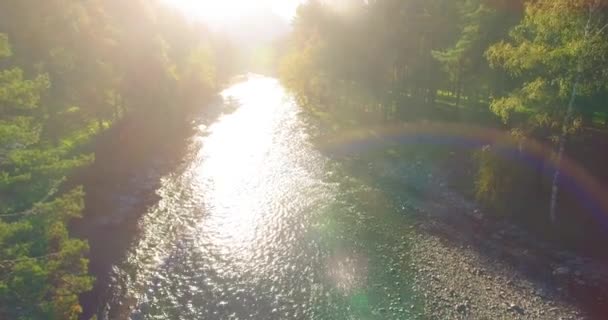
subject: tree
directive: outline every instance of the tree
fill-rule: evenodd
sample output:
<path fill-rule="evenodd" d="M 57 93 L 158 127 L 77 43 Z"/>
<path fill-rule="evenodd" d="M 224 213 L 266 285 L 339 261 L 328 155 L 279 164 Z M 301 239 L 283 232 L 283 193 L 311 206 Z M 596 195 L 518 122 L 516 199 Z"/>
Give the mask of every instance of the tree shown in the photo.
<path fill-rule="evenodd" d="M 504 38 L 511 27 L 518 19 L 518 11 L 510 11 L 506 12 L 498 5 L 479 0 L 467 0 L 456 2 L 458 14 L 456 20 L 459 24 L 460 34 L 454 36 L 457 40 L 454 45 L 444 49 L 433 51 L 434 58 L 438 60 L 449 76 L 456 99 L 456 106 L 460 105 L 465 83 L 472 89 L 477 87 L 477 93 L 488 96 L 495 93 L 494 91 L 500 90 L 496 82 L 497 78 L 504 77 L 501 73 L 492 70 L 484 57 L 485 50 L 491 45 Z"/>
<path fill-rule="evenodd" d="M 154 1 L 91 0 L 87 1 L 55 0 L 8 0 L 0 2 L 0 29 L 7 34 L 0 34 L 0 319 L 76 319 L 81 312 L 77 296 L 91 288 L 92 279 L 87 273 L 88 246 L 86 242 L 70 238 L 67 225 L 82 214 L 84 194 L 81 188 L 66 182 L 76 170 L 97 161 L 90 150 L 96 150 L 97 136 L 106 131 L 121 132 L 119 124 L 139 122 L 137 147 L 154 144 L 187 120 L 186 114 L 192 106 L 202 105 L 209 100 L 218 87 L 217 78 L 228 79 L 227 68 L 217 71 L 216 55 L 220 53 L 230 56 L 228 48 L 218 49 L 218 43 L 205 28 L 191 24 L 183 17 Z M 118 137 L 113 144 L 126 143 Z M 130 150 L 134 157 L 137 150 Z"/>
<path fill-rule="evenodd" d="M 522 81 L 521 86 L 513 91 L 508 96 L 495 99 L 490 108 L 509 125 L 527 131 L 544 127 L 557 146 L 554 164 L 555 168 L 549 217 L 552 222 L 556 222 L 556 206 L 560 174 L 560 166 L 568 135 L 580 129 L 581 106 L 577 104 L 577 98 L 592 96 L 606 89 L 605 77 L 608 65 L 608 57 L 604 54 L 608 48 L 605 34 L 607 18 L 600 0 L 541 0 L 526 2 L 524 19 L 510 34 L 510 41 L 503 41 L 493 46 L 488 50 L 487 55 L 492 66 L 503 68 Z"/>
<path fill-rule="evenodd" d="M 55 198 L 57 184 L 68 169 L 79 162 L 71 159 L 61 160 L 62 148 L 50 148 L 44 145 L 40 135 L 44 118 L 40 113 L 40 98 L 50 85 L 48 76 L 41 75 L 32 80 L 25 79 L 22 69 L 15 68 L 0 70 L 0 187 L 2 191 L 0 217 L 0 317 L 10 319 L 76 319 L 79 313 L 78 294 L 91 288 L 91 280 L 87 274 L 87 261 L 83 258 L 88 249 L 86 243 L 69 238 L 65 223 L 79 215 L 82 208 L 82 192 L 77 190 Z M 7 35 L 0 34 L 0 58 L 7 58 L 12 54 Z"/>

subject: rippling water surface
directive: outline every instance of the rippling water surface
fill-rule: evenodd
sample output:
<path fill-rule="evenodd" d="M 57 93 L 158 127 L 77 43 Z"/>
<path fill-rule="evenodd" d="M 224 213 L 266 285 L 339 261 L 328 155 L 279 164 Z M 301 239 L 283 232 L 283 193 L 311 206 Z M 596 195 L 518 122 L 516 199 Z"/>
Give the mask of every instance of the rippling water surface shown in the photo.
<path fill-rule="evenodd" d="M 339 165 L 320 153 L 310 142 L 305 125 L 296 105 L 275 79 L 253 76 L 223 92 L 225 100 L 237 109 L 209 126 L 201 126 L 193 139 L 185 166 L 164 178 L 158 193 L 162 198 L 140 221 L 141 232 L 124 262 L 114 268 L 116 302 L 109 305 L 109 318 L 152 319 L 411 319 L 416 309 L 406 276 L 407 248 L 401 239 L 406 221 L 383 192 L 349 175 Z M 119 304 L 131 304 L 135 306 L 127 315 L 112 314 Z"/>

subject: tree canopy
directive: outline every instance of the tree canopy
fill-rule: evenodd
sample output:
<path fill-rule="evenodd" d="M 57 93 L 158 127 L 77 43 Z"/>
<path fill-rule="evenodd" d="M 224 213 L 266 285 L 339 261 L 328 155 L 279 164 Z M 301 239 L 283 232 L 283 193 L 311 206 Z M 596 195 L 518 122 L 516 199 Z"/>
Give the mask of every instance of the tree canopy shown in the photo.
<path fill-rule="evenodd" d="M 201 25 L 190 23 L 179 14 L 154 1 L 91 0 L 87 1 L 52 0 L 47 1 L 9 0 L 0 2 L 0 319 L 77 319 L 81 311 L 78 300 L 78 294 L 91 289 L 93 280 L 87 270 L 88 243 L 70 237 L 67 226 L 71 220 L 80 216 L 83 208 L 84 193 L 81 187 L 67 188 L 66 181 L 74 171 L 95 161 L 90 147 L 96 136 L 127 119 L 145 115 L 146 126 L 161 135 L 188 110 L 208 100 L 227 76 L 231 51 L 225 41 L 214 36 Z"/>
<path fill-rule="evenodd" d="M 560 179 L 561 158 L 568 155 L 566 146 L 598 134 L 608 122 L 608 111 L 604 102 L 608 92 L 606 85 L 608 32 L 606 2 L 599 0 L 531 0 L 514 1 L 492 0 L 401 0 L 372 1 L 311 1 L 299 9 L 291 37 L 291 53 L 284 59 L 281 78 L 304 107 L 331 133 L 361 128 L 373 128 L 422 120 L 496 129 L 512 137 L 507 139 L 522 160 L 530 141 L 537 141 L 551 151 L 535 164 L 531 172 L 496 152 L 505 146 L 487 146 L 476 151 L 478 173 L 473 188 L 480 201 L 495 209 L 508 203 L 527 203 L 541 201 L 551 205 L 551 220 L 555 220 L 555 206 Z M 547 179 L 546 167 L 553 167 L 552 179 Z M 527 210 L 539 210 L 529 206 Z"/>

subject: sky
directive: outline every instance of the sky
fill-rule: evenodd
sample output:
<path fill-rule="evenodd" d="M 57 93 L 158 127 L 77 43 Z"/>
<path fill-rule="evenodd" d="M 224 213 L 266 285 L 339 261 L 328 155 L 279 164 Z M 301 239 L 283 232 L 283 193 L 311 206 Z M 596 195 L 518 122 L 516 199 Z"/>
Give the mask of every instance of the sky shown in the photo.
<path fill-rule="evenodd" d="M 295 14 L 297 7 L 303 0 L 162 0 L 166 3 L 182 11 L 191 18 L 198 19 L 211 23 L 227 23 L 231 21 L 240 20 L 264 11 L 271 11 L 286 21 L 290 21 Z"/>

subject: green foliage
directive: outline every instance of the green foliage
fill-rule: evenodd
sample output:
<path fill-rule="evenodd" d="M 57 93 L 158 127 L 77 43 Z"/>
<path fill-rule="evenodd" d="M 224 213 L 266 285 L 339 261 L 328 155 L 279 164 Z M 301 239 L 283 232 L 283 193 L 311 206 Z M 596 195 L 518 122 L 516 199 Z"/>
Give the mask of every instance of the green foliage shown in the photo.
<path fill-rule="evenodd" d="M 88 248 L 85 242 L 69 239 L 66 225 L 69 220 L 79 215 L 82 208 L 82 190 L 76 190 L 47 203 L 45 198 L 55 192 L 57 185 L 72 168 L 85 162 L 86 156 L 68 157 L 72 151 L 67 148 L 50 146 L 41 135 L 45 120 L 44 113 L 40 107 L 42 96 L 51 84 L 47 75 L 38 76 L 33 80 L 26 80 L 23 72 L 18 66 L 0 71 L 0 170 L 0 189 L 2 193 L 0 206 L 0 317 L 11 319 L 75 319 L 79 313 L 78 294 L 91 288 L 92 281 L 87 274 L 87 262 L 83 257 Z M 7 37 L 3 34 L 0 38 L 0 47 L 9 48 Z M 3 56 L 8 58 L 11 51 L 5 48 Z M 30 207 L 28 211 L 18 212 Z"/>
<path fill-rule="evenodd" d="M 226 79 L 225 67 L 217 68 L 215 64 L 229 54 L 224 42 L 218 40 L 202 27 L 191 24 L 181 16 L 155 1 L 92 0 L 88 1 L 54 0 L 9 0 L 0 2 L 0 37 L 0 319 L 77 319 L 82 311 L 78 302 L 78 295 L 91 289 L 93 279 L 88 275 L 87 242 L 70 238 L 67 226 L 70 221 L 81 216 L 84 194 L 81 187 L 66 193 L 64 183 L 76 169 L 94 162 L 90 146 L 98 134 L 117 123 L 145 115 L 145 126 L 141 127 L 152 140 L 181 124 L 190 107 L 202 105 L 219 87 L 218 79 Z"/>
<path fill-rule="evenodd" d="M 78 293 L 91 289 L 92 279 L 87 274 L 87 261 L 82 257 L 89 251 L 86 242 L 69 238 L 66 225 L 69 220 L 79 216 L 83 206 L 83 192 L 79 188 L 52 201 L 35 205 L 29 213 L 27 218 L 9 222 L 0 221 L 0 272 L 4 275 L 0 281 L 0 315 L 9 319 L 76 319 L 79 312 Z"/>
<path fill-rule="evenodd" d="M 296 96 L 298 100 L 316 115 L 322 115 L 329 127 L 350 128 L 363 125 L 382 125 L 389 121 L 450 118 L 449 113 L 461 113 L 454 108 L 446 109 L 438 101 L 439 92 L 450 92 L 457 108 L 466 97 L 469 109 L 465 112 L 479 112 L 475 109 L 480 103 L 479 95 L 492 91 L 494 80 L 505 73 L 491 70 L 483 57 L 484 49 L 508 31 L 514 20 L 513 15 L 488 7 L 482 0 L 450 1 L 445 0 L 429 1 L 408 0 L 404 1 L 353 1 L 345 8 L 326 2 L 313 1 L 300 7 L 294 23 L 290 53 L 284 58 L 281 75 L 284 83 Z"/>
<path fill-rule="evenodd" d="M 604 32 L 608 25 L 608 18 L 603 1 L 566 0 L 539 0 L 526 2 L 523 19 L 510 33 L 508 38 L 492 46 L 487 50 L 486 55 L 492 67 L 505 70 L 517 81 L 515 86 L 503 95 L 495 97 L 491 100 L 490 109 L 508 126 L 547 142 L 553 142 L 557 147 L 556 157 L 557 161 L 552 187 L 550 220 L 555 221 L 557 194 L 559 183 L 560 162 L 564 153 L 567 137 L 580 132 L 584 125 L 592 125 L 589 114 L 605 112 L 605 104 L 591 102 L 601 100 L 607 91 L 605 76 L 608 69 L 608 58 L 605 53 L 608 49 L 608 42 Z M 492 190 L 481 187 L 478 193 L 493 197 Z M 509 172 L 504 168 L 495 168 L 493 175 Z M 526 180 L 520 177 L 516 185 L 525 185 Z M 502 186 L 503 191 L 517 186 Z"/>
<path fill-rule="evenodd" d="M 12 55 L 12 51 L 8 40 L 8 36 L 5 34 L 1 34 L 0 32 L 0 59 L 9 57 Z"/>
<path fill-rule="evenodd" d="M 518 177 L 521 176 L 516 164 L 493 150 L 501 147 L 499 146 L 487 146 L 473 154 L 477 162 L 478 170 L 475 180 L 475 194 L 478 201 L 487 208 L 491 208 L 495 212 L 502 214 L 506 214 L 513 208 L 508 205 L 513 200 L 511 192 L 517 188 Z"/>
<path fill-rule="evenodd" d="M 593 96 L 606 89 L 605 74 L 608 64 L 607 56 L 601 52 L 608 50 L 608 42 L 605 38 L 602 28 L 608 21 L 604 13 L 594 6 L 594 1 L 554 0 L 530 1 L 526 4 L 524 17 L 520 24 L 511 31 L 509 40 L 500 42 L 488 48 L 487 55 L 492 67 L 504 69 L 521 81 L 521 85 L 506 96 L 497 98 L 492 102 L 491 109 L 507 123 L 511 121 L 514 115 L 519 116 L 519 121 L 509 125 L 517 127 L 530 127 L 549 126 L 548 129 L 560 130 L 563 125 L 574 127 L 576 117 L 571 117 L 568 123 L 563 123 L 569 101 L 576 85 L 576 97 Z M 580 114 L 582 106 L 575 106 L 576 113 Z"/>
<path fill-rule="evenodd" d="M 332 1 L 311 1 L 299 8 L 290 39 L 291 51 L 284 59 L 281 76 L 286 87 L 293 92 L 299 102 L 331 132 L 338 130 L 361 131 L 361 127 L 391 126 L 390 122 L 410 122 L 422 119 L 434 122 L 458 122 L 464 127 L 471 125 L 516 132 L 515 146 L 529 138 L 550 146 L 563 145 L 564 136 L 581 134 L 585 127 L 608 122 L 606 106 L 608 61 L 608 16 L 604 0 L 524 0 L 520 1 L 444 0 L 387 0 L 382 1 L 347 1 L 347 8 L 332 5 Z M 514 207 L 508 205 L 529 194 L 545 197 L 539 171 L 528 172 L 518 164 L 519 158 L 495 151 L 504 147 L 498 143 L 476 154 L 478 168 L 477 183 L 473 186 L 480 201 L 499 211 Z"/>

